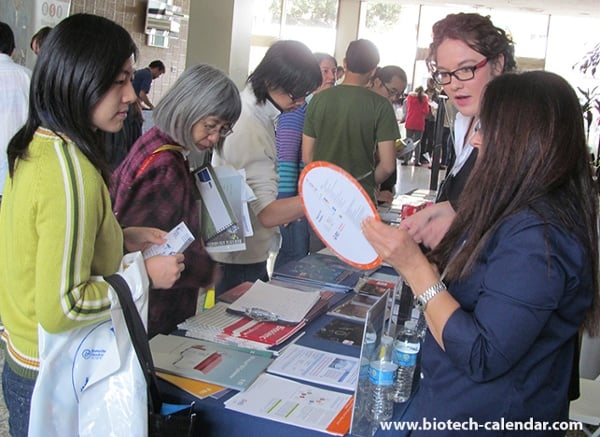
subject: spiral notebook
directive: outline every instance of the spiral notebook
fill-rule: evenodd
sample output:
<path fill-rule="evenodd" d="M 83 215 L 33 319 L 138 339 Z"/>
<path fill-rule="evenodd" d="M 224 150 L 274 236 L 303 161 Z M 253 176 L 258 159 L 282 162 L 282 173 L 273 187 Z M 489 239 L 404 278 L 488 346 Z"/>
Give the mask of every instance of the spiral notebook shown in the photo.
<path fill-rule="evenodd" d="M 295 324 L 303 322 L 307 314 L 320 299 L 320 291 L 301 291 L 283 287 L 277 286 L 257 280 L 244 294 L 230 305 L 228 309 L 229 312 L 246 315 L 253 319 L 255 314 L 262 316 L 269 315 L 269 321 L 284 324 Z"/>
<path fill-rule="evenodd" d="M 194 172 L 194 177 L 202 200 L 201 211 L 201 231 L 204 241 L 207 241 L 236 224 L 235 216 L 220 183 L 215 175 L 213 168 L 210 164 L 206 164 Z"/>

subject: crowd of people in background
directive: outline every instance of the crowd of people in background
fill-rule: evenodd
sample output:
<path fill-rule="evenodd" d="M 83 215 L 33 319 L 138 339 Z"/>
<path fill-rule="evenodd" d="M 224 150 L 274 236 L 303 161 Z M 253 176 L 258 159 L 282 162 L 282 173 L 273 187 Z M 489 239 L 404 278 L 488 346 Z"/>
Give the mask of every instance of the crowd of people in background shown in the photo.
<path fill-rule="evenodd" d="M 380 66 L 379 50 L 370 40 L 358 39 L 349 44 L 340 65 L 332 54 L 314 53 L 301 41 L 281 40 L 271 45 L 240 91 L 226 73 L 204 63 L 189 67 L 155 104 L 149 99 L 152 83 L 168 70 L 160 59 L 135 71 L 138 50 L 128 31 L 108 18 L 76 13 L 52 28 L 44 27 L 31 37 L 30 48 L 37 56 L 33 72 L 13 62 L 14 32 L 0 21 L 0 315 L 4 326 L 2 344 L 6 358 L 2 379 L 12 436 L 27 436 L 30 401 L 39 365 L 38 328 L 58 333 L 108 317 L 108 284 L 100 278 L 116 272 L 124 251 L 136 251 L 164 241 L 165 233 L 183 220 L 197 239 L 183 254 L 151 257 L 144 262 L 150 279 L 148 336 L 172 332 L 177 324 L 194 315 L 200 289 L 214 287 L 218 295 L 246 281 L 269 280 L 267 261 L 279 235 L 277 267 L 325 247 L 308 225 L 297 188 L 300 171 L 313 160 L 336 163 L 354 177 L 374 204 L 392 202 L 397 179 L 397 141 L 402 138 L 401 123 L 417 148 L 401 157 L 402 164 L 427 165 L 435 155 L 434 124 L 443 122 L 440 167 L 448 170 L 433 204 L 393 227 L 374 219 L 363 222 L 362 231 L 382 259 L 396 269 L 421 304 L 428 324 L 422 359 L 423 380 L 404 418 L 436 417 L 440 420 L 526 420 L 531 417 L 552 422 L 568 419 L 569 399 L 576 396 L 579 327 L 599 333 L 600 303 L 598 296 L 598 200 L 592 181 L 580 107 L 574 89 L 560 76 L 542 71 L 518 73 L 511 36 L 480 14 L 453 13 L 435 23 L 427 63 L 431 78 L 407 92 L 407 75 L 399 65 Z M 243 172 L 254 197 L 248 204 L 253 235 L 246 238 L 246 250 L 208 254 L 200 235 L 200 199 L 188 159 L 192 153 L 216 167 L 227 165 Z M 151 110 L 154 127 L 142 133 L 143 113 Z M 446 108 L 443 121 L 435 118 L 440 104 Z M 404 119 L 395 110 L 405 103 Z"/>

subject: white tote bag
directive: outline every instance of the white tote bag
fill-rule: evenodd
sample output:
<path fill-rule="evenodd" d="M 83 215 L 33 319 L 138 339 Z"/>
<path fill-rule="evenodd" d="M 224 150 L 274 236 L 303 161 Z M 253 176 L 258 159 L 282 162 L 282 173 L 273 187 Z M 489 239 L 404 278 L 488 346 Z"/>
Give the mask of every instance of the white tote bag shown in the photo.
<path fill-rule="evenodd" d="M 95 436 L 146 436 L 148 420 L 146 380 L 130 340 L 117 295 L 109 287 L 109 296 L 111 303 L 111 318 L 92 325 L 57 334 L 48 333 L 38 325 L 39 339 L 40 369 L 32 396 L 29 429 L 29 436 L 36 437 Z M 132 292 L 132 297 L 145 324 L 147 319 L 147 294 L 149 283 L 141 252 L 124 255 L 119 273 L 127 282 Z"/>

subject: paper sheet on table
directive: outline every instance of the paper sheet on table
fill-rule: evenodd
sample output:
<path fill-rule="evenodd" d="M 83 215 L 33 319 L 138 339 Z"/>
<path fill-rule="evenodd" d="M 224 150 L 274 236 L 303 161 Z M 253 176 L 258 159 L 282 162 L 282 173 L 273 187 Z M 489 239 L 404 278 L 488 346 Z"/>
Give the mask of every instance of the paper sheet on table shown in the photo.
<path fill-rule="evenodd" d="M 262 374 L 245 392 L 237 394 L 225 402 L 226 408 L 254 416 L 260 417 L 309 429 L 325 432 L 336 435 L 345 435 L 350 427 L 354 396 L 323 389 L 299 383 L 269 374 Z"/>
<path fill-rule="evenodd" d="M 359 362 L 358 358 L 341 355 L 294 344 L 291 344 L 269 367 L 266 371 L 279 375 L 314 383 L 351 391 L 355 391 L 357 386 L 359 371 Z"/>
<path fill-rule="evenodd" d="M 321 161 L 314 161 L 305 167 L 300 176 L 299 187 L 300 194 L 306 215 L 313 228 L 325 244 L 339 257 L 349 264 L 362 269 L 371 269 L 381 264 L 381 260 L 373 248 L 363 235 L 360 224 L 367 217 L 378 217 L 377 210 L 364 190 L 356 180 L 348 173 L 339 167 L 330 163 Z"/>

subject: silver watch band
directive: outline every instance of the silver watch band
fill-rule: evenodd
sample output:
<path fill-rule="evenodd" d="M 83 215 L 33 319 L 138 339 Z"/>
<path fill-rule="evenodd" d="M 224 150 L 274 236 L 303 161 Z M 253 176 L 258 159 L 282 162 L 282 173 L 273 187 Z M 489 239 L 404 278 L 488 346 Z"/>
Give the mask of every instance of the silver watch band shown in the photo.
<path fill-rule="evenodd" d="M 416 302 L 422 311 L 424 311 L 429 301 L 436 295 L 441 291 L 446 289 L 446 285 L 441 281 L 440 281 L 430 287 L 421 294 L 416 297 Z"/>

